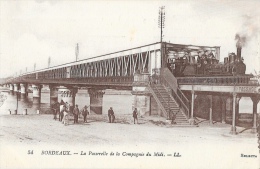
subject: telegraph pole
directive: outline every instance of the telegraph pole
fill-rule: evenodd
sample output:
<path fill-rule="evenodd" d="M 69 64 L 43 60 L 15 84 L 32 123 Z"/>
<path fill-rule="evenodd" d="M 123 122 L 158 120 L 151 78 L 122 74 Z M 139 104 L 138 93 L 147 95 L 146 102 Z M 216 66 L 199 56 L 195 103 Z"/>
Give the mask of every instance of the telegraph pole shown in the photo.
<path fill-rule="evenodd" d="M 34 63 L 34 72 L 36 69 L 36 63 Z"/>
<path fill-rule="evenodd" d="M 165 6 L 161 6 L 160 8 L 159 6 L 159 12 L 158 23 L 158 27 L 159 27 L 161 31 L 160 42 L 162 42 L 163 36 L 163 29 L 165 26 Z"/>
<path fill-rule="evenodd" d="M 76 61 L 78 61 L 79 49 L 78 42 L 75 49 Z"/>
<path fill-rule="evenodd" d="M 48 60 L 48 69 L 50 67 L 51 59 L 51 57 L 49 57 Z"/>

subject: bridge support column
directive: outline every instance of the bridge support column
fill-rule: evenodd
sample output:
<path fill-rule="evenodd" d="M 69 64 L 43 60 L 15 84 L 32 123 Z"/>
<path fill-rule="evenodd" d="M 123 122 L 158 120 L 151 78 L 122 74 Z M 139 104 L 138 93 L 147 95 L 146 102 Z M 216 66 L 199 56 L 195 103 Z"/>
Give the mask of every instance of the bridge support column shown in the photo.
<path fill-rule="evenodd" d="M 137 108 L 138 114 L 142 116 L 151 114 L 151 98 L 150 93 L 147 87 L 147 83 L 149 82 L 149 73 L 145 73 L 139 74 L 136 73 L 134 76 L 134 81 L 132 91 L 132 95 L 133 99 L 132 104 L 132 109 Z M 159 115 L 159 112 L 158 113 Z"/>
<path fill-rule="evenodd" d="M 61 87 L 58 89 L 60 98 L 58 98 L 59 102 L 62 100 L 66 103 L 66 102 L 71 106 L 69 107 L 74 108 L 75 104 L 75 98 L 77 91 L 77 89 L 72 87 L 63 87 L 65 86 Z"/>
<path fill-rule="evenodd" d="M 226 103 L 227 97 L 225 96 L 221 96 L 221 110 L 222 114 L 221 115 L 222 119 L 222 123 L 224 123 L 225 125 L 226 121 Z"/>
<path fill-rule="evenodd" d="M 212 95 L 208 95 L 208 96 L 210 103 L 209 116 L 209 124 L 210 126 L 213 125 L 213 121 L 212 110 L 213 103 L 212 102 L 213 98 L 212 100 Z"/>
<path fill-rule="evenodd" d="M 133 100 L 132 109 L 137 108 L 138 114 L 142 116 L 146 115 L 150 115 L 151 111 L 150 113 L 150 95 L 140 95 L 131 93 L 133 94 Z"/>
<path fill-rule="evenodd" d="M 241 98 L 242 97 L 237 96 L 236 101 L 236 120 L 235 118 L 236 122 L 237 124 L 239 120 L 239 102 Z"/>
<path fill-rule="evenodd" d="M 96 89 L 91 88 L 93 89 L 88 89 L 88 91 L 90 98 L 90 113 L 97 114 L 102 114 L 103 100 L 103 95 L 106 93 L 102 90 Z"/>
<path fill-rule="evenodd" d="M 11 93 L 12 95 L 14 91 L 14 87 L 13 84 L 9 84 L 10 95 Z"/>
<path fill-rule="evenodd" d="M 20 84 L 21 95 L 21 99 L 25 99 L 26 98 L 28 94 L 27 91 L 27 86 L 28 88 L 27 84 Z"/>
<path fill-rule="evenodd" d="M 198 95 L 196 95 L 194 90 L 192 90 L 191 93 L 192 94 L 191 97 L 191 113 L 190 120 L 190 124 L 193 125 L 195 124 L 194 115 L 194 103 L 197 96 Z"/>
<path fill-rule="evenodd" d="M 253 102 L 253 126 L 251 132 L 253 133 L 257 133 L 257 105 L 260 99 L 260 98 L 255 96 L 256 97 L 251 97 L 251 99 Z"/>
<path fill-rule="evenodd" d="M 42 86 L 37 84 L 33 84 L 32 86 L 33 90 L 33 104 L 40 104 L 41 102 L 41 90 Z"/>
<path fill-rule="evenodd" d="M 50 94 L 50 105 L 52 105 L 57 102 L 58 102 L 58 90 L 56 86 L 50 85 L 49 84 Z"/>
<path fill-rule="evenodd" d="M 14 91 L 15 93 L 19 91 L 19 84 L 14 84 Z"/>
<path fill-rule="evenodd" d="M 234 134 L 233 135 L 237 134 L 236 129 L 236 124 L 235 126 L 236 120 L 236 107 L 237 93 L 233 93 L 233 110 L 232 115 L 233 113 L 232 118 L 232 125 L 231 129 L 230 134 Z"/>

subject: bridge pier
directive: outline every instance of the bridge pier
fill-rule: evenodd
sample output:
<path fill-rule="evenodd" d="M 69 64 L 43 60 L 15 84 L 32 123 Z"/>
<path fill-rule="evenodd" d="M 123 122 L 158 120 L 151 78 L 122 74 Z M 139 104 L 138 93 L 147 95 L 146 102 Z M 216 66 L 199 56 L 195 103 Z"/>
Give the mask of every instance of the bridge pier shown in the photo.
<path fill-rule="evenodd" d="M 27 94 L 28 85 L 26 84 L 20 84 L 21 95 L 21 99 L 25 99 L 27 97 L 28 93 Z"/>
<path fill-rule="evenodd" d="M 257 105 L 260 99 L 260 98 L 256 96 L 252 96 L 254 97 L 251 97 L 251 99 L 253 103 L 253 126 L 251 132 L 253 133 L 257 133 Z"/>
<path fill-rule="evenodd" d="M 19 90 L 19 84 L 14 84 L 14 91 L 16 94 Z"/>
<path fill-rule="evenodd" d="M 14 87 L 13 84 L 9 84 L 10 95 L 11 93 L 12 95 L 14 91 Z"/>
<path fill-rule="evenodd" d="M 59 102 L 62 100 L 66 103 L 67 102 L 70 106 L 70 108 L 74 108 L 75 104 L 75 98 L 77 91 L 77 89 L 72 87 L 67 87 L 63 86 L 58 89 L 58 90 L 60 98 L 58 98 Z M 53 93 L 55 93 L 54 90 Z"/>
<path fill-rule="evenodd" d="M 132 104 L 132 109 L 137 108 L 138 112 L 138 114 L 142 116 L 151 114 L 151 98 L 149 90 L 147 88 L 147 84 L 149 81 L 149 73 L 144 73 L 140 74 L 136 73 L 134 76 L 134 81 L 132 91 L 132 95 L 133 99 Z M 158 114 L 160 113 L 159 111 Z"/>
<path fill-rule="evenodd" d="M 52 105 L 57 102 L 58 102 L 58 90 L 56 86 L 50 85 L 49 84 L 50 94 L 50 105 Z"/>
<path fill-rule="evenodd" d="M 34 84 L 32 85 L 33 91 L 33 104 L 36 104 L 37 105 L 41 103 L 41 90 L 42 86 L 38 84 Z"/>
<path fill-rule="evenodd" d="M 89 90 L 88 88 L 88 92 L 90 97 L 90 113 L 97 114 L 102 114 L 103 100 L 103 96 L 105 92 L 102 90 L 90 88 Z"/>

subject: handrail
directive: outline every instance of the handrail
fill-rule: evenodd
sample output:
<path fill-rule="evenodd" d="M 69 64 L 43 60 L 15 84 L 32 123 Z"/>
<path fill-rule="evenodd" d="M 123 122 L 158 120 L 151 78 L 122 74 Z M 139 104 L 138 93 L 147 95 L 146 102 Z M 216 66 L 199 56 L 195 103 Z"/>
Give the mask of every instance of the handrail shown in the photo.
<path fill-rule="evenodd" d="M 250 79 L 254 76 L 252 75 L 245 75 L 241 76 L 230 76 L 212 77 L 179 77 L 175 78 L 177 79 L 179 84 L 199 84 L 216 85 L 232 85 L 237 84 L 246 85 L 250 85 Z"/>
<path fill-rule="evenodd" d="M 164 68 L 163 70 L 162 68 L 161 76 L 162 74 L 165 78 L 166 80 L 167 78 L 168 83 L 175 92 L 177 92 L 178 86 L 178 82 L 177 80 L 168 68 Z"/>
<path fill-rule="evenodd" d="M 163 113 L 167 116 L 168 115 L 164 107 L 161 102 L 158 98 L 156 94 L 154 92 L 150 84 L 148 82 L 147 86 L 148 84 L 148 89 L 152 95 L 153 97 L 156 101 Z"/>
<path fill-rule="evenodd" d="M 187 118 L 191 117 L 190 116 L 190 103 L 189 101 L 183 93 L 176 84 L 172 83 L 176 79 L 173 75 L 172 73 L 171 77 L 165 69 L 169 69 L 165 67 L 163 71 L 161 71 L 161 75 L 159 75 L 160 81 L 160 83 L 169 88 L 171 93 L 170 93 L 171 95 L 183 110 Z"/>

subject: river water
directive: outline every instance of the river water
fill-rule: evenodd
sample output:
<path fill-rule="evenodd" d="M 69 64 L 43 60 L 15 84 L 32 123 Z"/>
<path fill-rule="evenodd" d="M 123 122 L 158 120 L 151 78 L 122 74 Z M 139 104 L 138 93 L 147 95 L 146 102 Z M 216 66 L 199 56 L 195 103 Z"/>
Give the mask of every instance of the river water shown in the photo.
<path fill-rule="evenodd" d="M 111 91 L 110 94 L 104 94 L 103 99 L 103 114 L 106 114 L 109 107 L 113 107 L 115 113 L 118 114 L 131 114 L 132 112 L 132 97 L 130 93 L 131 92 L 125 92 L 125 94 L 120 95 L 116 94 L 112 94 L 111 95 Z M 6 95 L 7 97 L 3 104 L 0 108 L 0 113 L 1 115 L 5 114 L 9 114 L 9 108 L 13 114 L 13 112 L 16 109 L 17 105 L 17 96 L 13 95 L 8 92 L 0 91 L 1 93 Z M 28 97 L 25 99 L 18 99 L 18 114 L 22 114 L 23 110 L 27 109 L 29 114 L 34 114 L 38 108 L 36 107 L 38 106 L 33 104 L 33 100 L 32 93 L 29 93 Z M 80 109 L 85 105 L 89 105 L 90 104 L 90 100 L 89 96 L 86 91 L 80 91 L 80 89 L 76 96 L 75 103 L 78 104 Z M 243 97 L 240 101 L 239 110 L 240 113 L 252 113 L 252 107 L 253 105 L 251 99 L 247 97 Z M 40 106 L 43 111 L 45 111 L 44 108 L 50 107 L 49 103 L 50 103 L 49 91 L 42 93 L 41 98 L 41 102 Z M 259 101 L 257 109 L 258 108 L 257 114 L 258 113 L 260 113 L 260 103 Z M 113 92 L 112 93 L 117 93 L 115 92 L 117 91 Z"/>
<path fill-rule="evenodd" d="M 124 94 L 120 95 L 116 94 L 104 94 L 103 99 L 103 114 L 106 114 L 109 107 L 113 107 L 115 114 L 131 114 L 132 112 L 132 98 L 131 94 Z M 0 113 L 1 115 L 5 114 L 9 114 L 9 108 L 13 114 L 13 111 L 17 109 L 17 96 L 13 95 L 8 92 L 6 92 L 2 91 L 1 93 L 7 96 L 7 98 L 4 102 L 2 106 L 0 108 Z M 38 106 L 33 104 L 33 100 L 32 93 L 29 93 L 27 98 L 26 99 L 22 99 L 18 97 L 18 114 L 22 114 L 23 110 L 26 109 L 28 110 L 28 114 L 32 114 L 36 113 L 37 107 Z M 75 104 L 78 104 L 80 109 L 84 107 L 84 105 L 90 106 L 90 98 L 87 92 L 81 91 L 79 91 L 76 95 Z M 42 111 L 45 111 L 50 105 L 50 94 L 49 92 L 45 92 L 41 94 L 41 102 L 40 107 Z"/>

